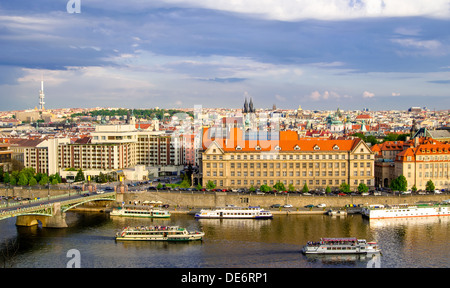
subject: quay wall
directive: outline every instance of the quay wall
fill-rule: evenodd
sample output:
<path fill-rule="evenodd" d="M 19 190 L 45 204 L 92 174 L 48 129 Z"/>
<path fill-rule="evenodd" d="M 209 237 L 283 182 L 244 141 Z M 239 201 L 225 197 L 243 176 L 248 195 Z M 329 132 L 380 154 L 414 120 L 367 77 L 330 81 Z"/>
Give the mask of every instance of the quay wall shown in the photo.
<path fill-rule="evenodd" d="M 268 207 L 274 204 L 290 204 L 294 207 L 303 207 L 310 204 L 315 205 L 324 203 L 329 207 L 343 207 L 348 204 L 362 205 L 379 204 L 387 205 L 400 204 L 413 204 L 419 202 L 440 201 L 450 199 L 450 195 L 412 195 L 390 196 L 316 196 L 284 195 L 264 195 L 234 194 L 221 192 L 211 193 L 197 193 L 161 192 L 135 191 L 133 192 L 117 193 L 117 203 L 130 204 L 141 204 L 145 201 L 160 201 L 171 206 L 185 207 L 215 207 L 228 205 L 243 206 L 255 206 Z"/>
<path fill-rule="evenodd" d="M 141 204 L 145 201 L 160 201 L 173 207 L 176 206 L 185 208 L 188 207 L 215 207 L 228 205 L 243 206 L 255 206 L 268 207 L 274 204 L 290 204 L 296 207 L 303 207 L 310 204 L 315 205 L 323 203 L 330 207 L 342 207 L 348 204 L 362 205 L 379 204 L 387 205 L 400 204 L 413 204 L 418 202 L 439 201 L 450 199 L 450 195 L 446 194 L 440 195 L 431 194 L 427 195 L 374 196 L 302 196 L 298 194 L 288 194 L 284 195 L 276 194 L 260 195 L 236 193 L 214 192 L 194 192 L 162 191 L 158 192 L 154 191 L 130 191 L 123 193 L 117 193 L 116 205 L 127 204 Z M 60 189 L 16 189 L 18 188 L 10 189 L 0 188 L 0 195 L 4 195 L 26 197 L 32 198 L 36 197 L 45 198 L 49 194 L 53 196 L 71 193 L 76 193 L 80 192 L 76 190 Z M 89 206 L 102 206 L 107 202 L 111 205 L 110 201 L 98 201 L 102 203 L 90 203 Z"/>

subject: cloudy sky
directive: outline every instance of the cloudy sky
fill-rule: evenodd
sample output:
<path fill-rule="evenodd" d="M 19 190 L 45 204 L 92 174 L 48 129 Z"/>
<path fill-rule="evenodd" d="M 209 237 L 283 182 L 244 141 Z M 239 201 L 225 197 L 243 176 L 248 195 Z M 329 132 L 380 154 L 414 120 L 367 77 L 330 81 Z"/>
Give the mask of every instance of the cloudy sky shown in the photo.
<path fill-rule="evenodd" d="M 150 108 L 157 106 L 164 108 L 191 107 L 195 106 L 237 108 L 242 107 L 245 97 L 252 97 L 256 108 L 268 108 L 275 104 L 280 108 L 293 109 L 301 105 L 303 109 L 357 109 L 368 108 L 372 110 L 407 109 L 413 105 L 437 110 L 450 109 L 450 0 L 179 0 L 78 0 L 82 13 L 68 13 L 67 6 L 68 0 L 16 0 L 0 2 L 0 111 L 28 109 L 38 106 L 41 76 L 45 81 L 45 108 L 98 107 Z"/>

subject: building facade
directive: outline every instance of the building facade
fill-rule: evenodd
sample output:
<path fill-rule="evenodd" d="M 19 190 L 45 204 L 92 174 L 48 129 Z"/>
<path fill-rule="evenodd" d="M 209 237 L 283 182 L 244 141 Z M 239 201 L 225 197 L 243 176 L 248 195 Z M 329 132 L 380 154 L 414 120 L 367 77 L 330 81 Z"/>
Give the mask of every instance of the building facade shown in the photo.
<path fill-rule="evenodd" d="M 209 138 L 209 131 L 204 132 L 203 143 L 204 151 L 202 155 L 202 183 L 205 184 L 209 181 L 213 181 L 218 188 L 248 188 L 252 186 L 257 187 L 264 184 L 272 187 L 278 182 L 284 183 L 286 189 L 290 184 L 297 190 L 301 190 L 305 183 L 311 189 L 324 189 L 328 186 L 333 189 L 338 189 L 342 183 L 348 183 L 353 191 L 362 183 L 370 187 L 374 187 L 374 163 L 375 155 L 364 142 L 358 138 L 351 140 L 324 140 L 298 139 L 297 133 L 290 131 L 280 131 L 276 140 L 246 140 L 241 129 L 233 128 L 226 138 Z"/>

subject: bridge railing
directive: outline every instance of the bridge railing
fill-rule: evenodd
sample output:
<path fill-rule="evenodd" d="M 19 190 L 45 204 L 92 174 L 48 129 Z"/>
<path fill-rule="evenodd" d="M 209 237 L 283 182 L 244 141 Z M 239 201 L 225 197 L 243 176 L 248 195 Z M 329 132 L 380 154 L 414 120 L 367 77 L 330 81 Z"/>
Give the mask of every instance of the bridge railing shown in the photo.
<path fill-rule="evenodd" d="M 10 210 L 0 211 L 0 218 L 4 218 L 13 215 L 18 214 L 35 211 L 44 209 L 51 208 L 53 204 L 44 204 L 42 205 L 30 207 L 26 207 L 18 208 L 14 210 Z"/>
<path fill-rule="evenodd" d="M 55 199 L 77 195 L 87 192 L 88 191 L 83 191 L 85 192 L 68 193 L 57 195 L 52 196 L 48 197 L 43 197 L 34 199 L 17 201 L 18 202 L 10 202 L 0 205 L 0 209 L 8 208 L 18 206 L 25 204 L 28 204 L 42 202 L 50 200 Z"/>

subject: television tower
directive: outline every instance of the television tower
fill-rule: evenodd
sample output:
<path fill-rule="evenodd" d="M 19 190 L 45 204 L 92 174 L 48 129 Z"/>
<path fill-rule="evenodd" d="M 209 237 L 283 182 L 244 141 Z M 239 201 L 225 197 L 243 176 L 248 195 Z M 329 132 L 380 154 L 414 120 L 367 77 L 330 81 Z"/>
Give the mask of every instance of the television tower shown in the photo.
<path fill-rule="evenodd" d="M 42 76 L 41 85 L 41 89 L 39 93 L 39 110 L 43 110 L 45 109 L 44 106 L 45 102 L 44 101 L 45 94 L 44 93 L 44 83 L 43 78 Z"/>

